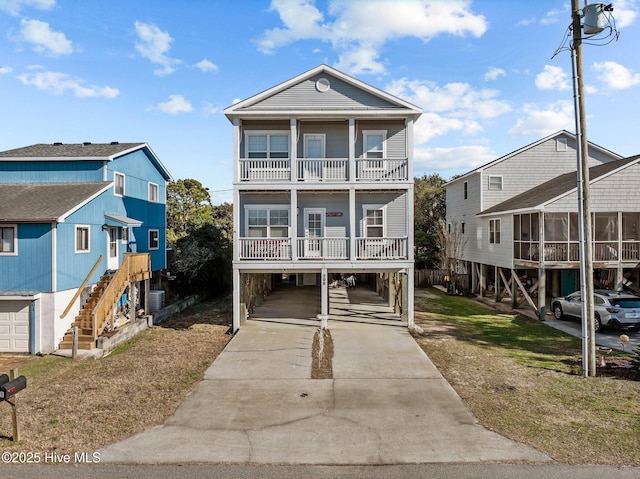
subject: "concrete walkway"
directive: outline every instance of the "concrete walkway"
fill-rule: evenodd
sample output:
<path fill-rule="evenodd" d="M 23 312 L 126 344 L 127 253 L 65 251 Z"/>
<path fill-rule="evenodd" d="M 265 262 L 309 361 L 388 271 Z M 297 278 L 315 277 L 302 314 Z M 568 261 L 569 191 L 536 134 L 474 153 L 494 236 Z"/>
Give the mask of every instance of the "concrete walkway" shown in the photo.
<path fill-rule="evenodd" d="M 247 321 L 205 374 L 205 378 L 186 399 L 167 423 L 100 450 L 102 462 L 141 463 L 243 463 L 268 464 L 325 464 L 344 465 L 498 461 L 515 462 L 542 462 L 550 460 L 547 456 L 529 447 L 509 440 L 478 425 L 476 420 L 410 335 L 398 317 L 372 292 L 359 288 L 355 290 L 332 289 L 329 325 L 334 347 L 333 379 L 310 380 L 313 336 L 319 324 L 315 318 L 319 302 L 315 288 L 272 293 L 251 320 Z"/>

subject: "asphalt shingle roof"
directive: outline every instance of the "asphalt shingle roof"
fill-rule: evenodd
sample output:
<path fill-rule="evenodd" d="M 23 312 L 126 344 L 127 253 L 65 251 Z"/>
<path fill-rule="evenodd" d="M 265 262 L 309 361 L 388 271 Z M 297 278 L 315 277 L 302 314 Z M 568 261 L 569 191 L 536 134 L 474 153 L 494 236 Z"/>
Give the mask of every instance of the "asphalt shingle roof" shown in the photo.
<path fill-rule="evenodd" d="M 88 182 L 86 183 L 32 183 L 0 184 L 0 221 L 7 222 L 52 221 L 58 219 L 111 184 L 110 182 Z"/>
<path fill-rule="evenodd" d="M 107 144 L 95 144 L 91 143 L 73 144 L 64 144 L 60 143 L 46 144 L 37 144 L 10 150 L 0 152 L 0 158 L 87 158 L 107 158 L 120 153 L 125 152 L 145 144 L 146 143 L 120 143 L 115 142 Z"/>
<path fill-rule="evenodd" d="M 566 173 L 511 198 L 480 213 L 481 215 L 534 208 L 562 195 L 571 191 L 577 187 L 577 172 Z M 629 157 L 629 158 L 613 161 L 589 168 L 589 174 L 590 182 L 615 170 L 623 167 L 639 159 L 640 155 Z"/>

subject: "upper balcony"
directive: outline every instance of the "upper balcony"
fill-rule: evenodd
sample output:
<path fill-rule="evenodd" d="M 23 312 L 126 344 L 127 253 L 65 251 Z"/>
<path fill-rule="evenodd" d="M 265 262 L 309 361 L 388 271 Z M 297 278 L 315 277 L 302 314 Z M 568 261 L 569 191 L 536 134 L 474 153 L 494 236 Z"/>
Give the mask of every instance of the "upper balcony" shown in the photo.
<path fill-rule="evenodd" d="M 241 182 L 254 183 L 311 182 L 347 182 L 351 181 L 360 182 L 391 182 L 408 181 L 408 158 L 396 159 L 383 158 L 375 159 L 353 159 L 353 166 L 347 158 L 297 158 L 293 164 L 290 158 L 272 159 L 240 158 L 239 163 L 239 178 Z"/>

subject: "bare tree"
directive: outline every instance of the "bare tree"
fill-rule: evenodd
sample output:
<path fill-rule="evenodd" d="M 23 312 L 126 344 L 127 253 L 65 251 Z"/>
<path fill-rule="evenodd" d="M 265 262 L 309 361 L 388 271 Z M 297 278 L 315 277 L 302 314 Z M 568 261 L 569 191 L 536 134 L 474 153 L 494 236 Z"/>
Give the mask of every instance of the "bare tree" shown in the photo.
<path fill-rule="evenodd" d="M 448 224 L 441 219 L 439 223 L 439 233 L 441 260 L 442 269 L 446 271 L 449 276 L 449 281 L 452 286 L 452 290 L 457 293 L 458 275 L 463 271 L 464 261 L 462 260 L 464 249 L 468 239 L 463 232 L 463 224 L 454 219 Z"/>

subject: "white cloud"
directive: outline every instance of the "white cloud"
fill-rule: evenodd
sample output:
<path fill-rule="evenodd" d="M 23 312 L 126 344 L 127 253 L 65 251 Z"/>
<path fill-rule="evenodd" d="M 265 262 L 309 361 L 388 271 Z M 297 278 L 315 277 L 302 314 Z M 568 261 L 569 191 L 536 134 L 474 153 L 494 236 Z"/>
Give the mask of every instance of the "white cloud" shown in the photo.
<path fill-rule="evenodd" d="M 434 82 L 411 80 L 405 78 L 391 82 L 386 86 L 385 90 L 392 94 L 405 99 L 423 108 L 424 112 L 420 119 L 416 122 L 415 141 L 419 144 L 452 131 L 457 131 L 467 135 L 473 135 L 482 131 L 481 121 L 491 120 L 511 110 L 508 103 L 497 99 L 499 91 L 491 89 L 485 89 L 477 90 L 467 83 L 449 83 L 441 87 Z"/>
<path fill-rule="evenodd" d="M 573 103 L 567 100 L 560 100 L 541 109 L 533 105 L 529 104 L 524 106 L 524 110 L 525 116 L 517 121 L 515 126 L 510 129 L 508 133 L 511 136 L 536 136 L 543 137 L 559 130 L 565 129 L 570 131 L 575 128 L 575 119 Z"/>
<path fill-rule="evenodd" d="M 486 73 L 485 72 L 484 79 L 486 81 L 491 81 L 496 80 L 501 76 L 506 76 L 506 72 L 503 69 L 495 67 L 490 67 Z"/>
<path fill-rule="evenodd" d="M 340 55 L 337 67 L 354 74 L 369 73 L 382 73 L 386 71 L 383 61 L 379 58 L 381 49 L 387 41 L 407 37 L 416 37 L 426 42 L 443 33 L 464 37 L 468 35 L 482 36 L 488 27 L 484 16 L 471 13 L 471 0 L 452 0 L 445 2 L 435 2 L 428 0 L 415 0 L 399 2 L 394 0 L 372 0 L 366 1 L 334 0 L 329 3 L 327 15 L 333 20 L 326 20 L 324 15 L 316 6 L 314 0 L 272 0 L 270 10 L 278 13 L 284 26 L 266 30 L 257 42 L 259 50 L 265 53 L 274 53 L 277 49 L 300 40 L 318 40 L 331 43 Z"/>
<path fill-rule="evenodd" d="M 495 158 L 495 154 L 490 151 L 488 147 L 481 145 L 469 145 L 449 148 L 415 148 L 414 155 L 414 169 L 417 171 L 447 171 L 451 172 L 463 170 L 468 171 L 482 165 L 487 163 Z"/>
<path fill-rule="evenodd" d="M 84 80 L 74 78 L 69 75 L 64 73 L 47 71 L 29 74 L 22 74 L 17 77 L 23 84 L 36 87 L 41 90 L 51 91 L 56 94 L 61 94 L 68 90 L 72 92 L 77 97 L 83 98 L 86 97 L 94 97 L 113 98 L 117 97 L 120 93 L 118 89 L 106 86 L 100 87 L 93 85 L 86 86 Z"/>
<path fill-rule="evenodd" d="M 207 117 L 214 115 L 220 112 L 220 108 L 214 106 L 208 103 L 207 103 L 204 108 L 204 112 Z"/>
<path fill-rule="evenodd" d="M 162 68 L 154 69 L 154 74 L 161 76 L 169 75 L 175 71 L 175 66 L 181 63 L 182 60 L 171 58 L 167 54 L 174 39 L 166 32 L 161 31 L 156 25 L 136 21 L 135 26 L 139 41 L 135 45 L 136 51 L 153 63 L 161 65 Z"/>
<path fill-rule="evenodd" d="M 543 90 L 568 90 L 572 88 L 569 80 L 569 74 L 559 67 L 545 64 L 544 71 L 538 74 L 535 79 L 535 84 L 538 89 Z"/>
<path fill-rule="evenodd" d="M 615 20 L 616 26 L 619 29 L 625 28 L 633 24 L 638 14 L 638 9 L 637 0 L 617 0 L 614 3 L 614 10 L 612 14 Z"/>
<path fill-rule="evenodd" d="M 626 89 L 636 85 L 640 84 L 640 74 L 634 73 L 624 66 L 612 61 L 607 61 L 599 63 L 594 63 L 593 67 L 598 73 L 598 79 L 607 84 L 608 87 L 613 89 L 620 90 Z"/>
<path fill-rule="evenodd" d="M 72 42 L 65 37 L 64 33 L 53 31 L 47 22 L 36 20 L 29 20 L 23 19 L 21 22 L 21 28 L 18 40 L 30 43 L 34 45 L 34 50 L 38 52 L 55 56 L 71 54 L 73 51 Z"/>
<path fill-rule="evenodd" d="M 12 72 L 12 68 L 10 67 L 0 67 L 0 74 L 7 74 Z"/>
<path fill-rule="evenodd" d="M 56 0 L 0 0 L 0 10 L 15 16 L 19 15 L 22 9 L 26 7 L 32 7 L 38 10 L 51 10 L 56 4 Z"/>
<path fill-rule="evenodd" d="M 218 67 L 218 66 L 207 59 L 204 59 L 199 62 L 195 64 L 195 67 L 199 69 L 203 72 L 217 72 L 219 68 Z"/>
<path fill-rule="evenodd" d="M 188 112 L 191 112 L 193 109 L 192 105 L 181 95 L 170 95 L 168 102 L 160 103 L 155 107 L 162 112 L 170 114 L 176 114 Z"/>
<path fill-rule="evenodd" d="M 548 25 L 557 23 L 564 20 L 567 24 L 571 23 L 571 17 L 570 10 L 568 2 L 563 9 L 553 9 L 547 12 L 544 16 L 540 17 L 532 17 L 519 21 L 517 25 L 525 26 L 533 24 L 537 24 Z"/>

